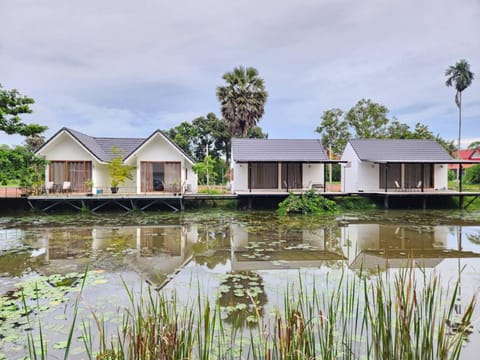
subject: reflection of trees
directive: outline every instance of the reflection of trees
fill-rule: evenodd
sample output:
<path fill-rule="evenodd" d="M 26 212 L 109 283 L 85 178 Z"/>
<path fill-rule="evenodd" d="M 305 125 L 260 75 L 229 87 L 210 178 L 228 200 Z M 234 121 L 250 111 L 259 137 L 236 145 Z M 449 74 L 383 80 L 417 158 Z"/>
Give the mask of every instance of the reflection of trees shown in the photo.
<path fill-rule="evenodd" d="M 5 254 L 0 255 L 0 274 L 9 274 L 9 276 L 13 276 L 17 277 L 22 275 L 29 270 L 32 266 L 36 259 L 32 259 L 30 251 L 26 250 L 19 251 L 12 251 Z"/>
<path fill-rule="evenodd" d="M 469 234 L 467 235 L 467 239 L 472 243 L 476 245 L 480 245 L 480 232 L 476 233 L 478 234 Z"/>
<path fill-rule="evenodd" d="M 256 324 L 258 320 L 257 314 L 263 317 L 264 310 L 264 306 L 267 302 L 267 297 L 264 290 L 263 280 L 258 273 L 250 271 L 244 272 L 236 272 L 226 274 L 219 288 L 220 293 L 218 299 L 221 310 L 226 316 L 225 320 L 230 323 L 240 328 L 246 325 L 252 326 Z"/>
<path fill-rule="evenodd" d="M 206 266 L 210 269 L 212 269 L 219 264 L 226 264 L 227 260 L 230 259 L 230 225 L 224 225 L 217 228 L 209 224 L 198 228 L 197 242 L 192 245 L 193 257 L 197 264 Z"/>

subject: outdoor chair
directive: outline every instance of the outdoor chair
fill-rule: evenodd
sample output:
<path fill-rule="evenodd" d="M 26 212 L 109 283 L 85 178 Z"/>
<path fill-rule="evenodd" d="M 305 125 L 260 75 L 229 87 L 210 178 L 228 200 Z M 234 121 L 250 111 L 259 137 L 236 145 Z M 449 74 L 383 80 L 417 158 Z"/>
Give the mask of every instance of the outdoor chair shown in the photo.
<path fill-rule="evenodd" d="M 54 192 L 54 182 L 52 181 L 47 181 L 45 184 L 45 192 L 46 194 L 50 194 L 50 193 Z"/>
<path fill-rule="evenodd" d="M 422 183 L 421 179 L 417 184 L 415 190 L 421 191 Z"/>
<path fill-rule="evenodd" d="M 395 189 L 397 191 L 401 191 L 401 187 L 397 180 L 394 181 Z"/>
<path fill-rule="evenodd" d="M 67 181 L 64 181 L 63 184 L 62 188 L 62 192 L 71 192 L 71 182 Z"/>

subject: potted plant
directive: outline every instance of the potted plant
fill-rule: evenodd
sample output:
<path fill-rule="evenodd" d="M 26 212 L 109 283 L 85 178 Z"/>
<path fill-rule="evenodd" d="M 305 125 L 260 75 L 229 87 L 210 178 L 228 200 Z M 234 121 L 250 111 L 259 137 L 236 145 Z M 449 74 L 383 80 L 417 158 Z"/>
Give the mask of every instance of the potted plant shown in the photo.
<path fill-rule="evenodd" d="M 93 183 L 92 179 L 88 179 L 84 181 L 85 189 L 86 187 L 87 196 L 91 196 L 93 195 L 92 191 L 93 187 Z"/>
<path fill-rule="evenodd" d="M 181 195 L 180 183 L 180 179 L 176 179 L 173 183 L 172 186 L 172 190 L 175 196 L 177 195 Z"/>
<path fill-rule="evenodd" d="M 115 147 L 112 147 L 112 152 L 115 156 L 111 160 L 109 164 L 110 182 L 111 188 L 111 192 L 114 194 L 118 192 L 118 186 L 124 184 L 127 179 L 132 180 L 133 176 L 132 172 L 135 168 L 135 166 L 128 165 L 123 162 L 123 153 Z"/>

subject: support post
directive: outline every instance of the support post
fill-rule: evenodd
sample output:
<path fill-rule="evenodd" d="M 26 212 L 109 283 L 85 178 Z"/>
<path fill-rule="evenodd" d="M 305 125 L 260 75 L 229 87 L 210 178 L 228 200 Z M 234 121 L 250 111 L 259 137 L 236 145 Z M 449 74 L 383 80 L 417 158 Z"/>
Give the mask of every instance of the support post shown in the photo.
<path fill-rule="evenodd" d="M 459 164 L 459 190 L 461 193 L 463 189 L 462 186 L 462 179 L 463 177 L 462 164 Z"/>
<path fill-rule="evenodd" d="M 421 179 L 421 192 L 424 192 L 425 176 L 425 165 L 423 162 L 421 165 L 421 174 L 422 172 Z M 424 208 L 425 210 L 425 207 Z"/>
<path fill-rule="evenodd" d="M 252 177 L 251 163 L 249 162 L 247 163 L 248 169 L 248 184 L 249 192 L 251 192 L 252 188 L 252 182 L 251 175 Z"/>
<path fill-rule="evenodd" d="M 286 185 L 287 193 L 289 192 L 289 164 L 287 161 L 286 166 L 286 183 L 287 181 Z"/>
<path fill-rule="evenodd" d="M 323 166 L 323 191 L 325 194 L 326 190 L 326 165 L 328 164 L 324 163 Z"/>
<path fill-rule="evenodd" d="M 385 167 L 385 194 L 388 190 L 388 165 L 386 162 Z M 388 198 L 387 201 L 388 203 Z M 388 209 L 388 206 L 387 207 Z"/>

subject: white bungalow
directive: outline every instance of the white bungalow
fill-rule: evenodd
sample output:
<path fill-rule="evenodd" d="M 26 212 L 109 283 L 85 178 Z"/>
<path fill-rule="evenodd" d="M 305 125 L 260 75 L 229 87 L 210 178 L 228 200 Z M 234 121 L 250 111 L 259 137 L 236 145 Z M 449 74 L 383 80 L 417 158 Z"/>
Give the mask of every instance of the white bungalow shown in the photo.
<path fill-rule="evenodd" d="M 324 164 L 337 161 L 328 160 L 327 154 L 319 140 L 311 139 L 232 139 L 232 170 L 233 174 L 232 193 L 251 192 L 284 192 L 314 188 L 325 191 L 324 172 L 325 168 Z"/>
<path fill-rule="evenodd" d="M 342 191 L 351 193 L 405 190 L 425 191 L 448 190 L 448 164 L 460 162 L 455 160 L 434 140 L 422 140 L 404 139 L 400 140 L 388 139 L 357 139 L 349 141 L 342 155 L 342 161 L 346 161 L 342 165 Z"/>
<path fill-rule="evenodd" d="M 99 193 L 107 191 L 110 187 L 109 162 L 116 156 L 112 150 L 116 148 L 123 157 L 123 163 L 135 166 L 133 180 L 129 180 L 120 187 L 119 193 L 145 193 L 186 191 L 197 192 L 197 177 L 192 168 L 194 161 L 160 130 L 156 130 L 147 138 L 117 138 L 93 137 L 68 128 L 62 128 L 37 150 L 36 155 L 44 157 L 48 162 L 45 177 L 47 186 L 49 191 L 59 191 L 66 190 L 74 192 L 87 192 L 90 188 L 93 193 Z"/>

